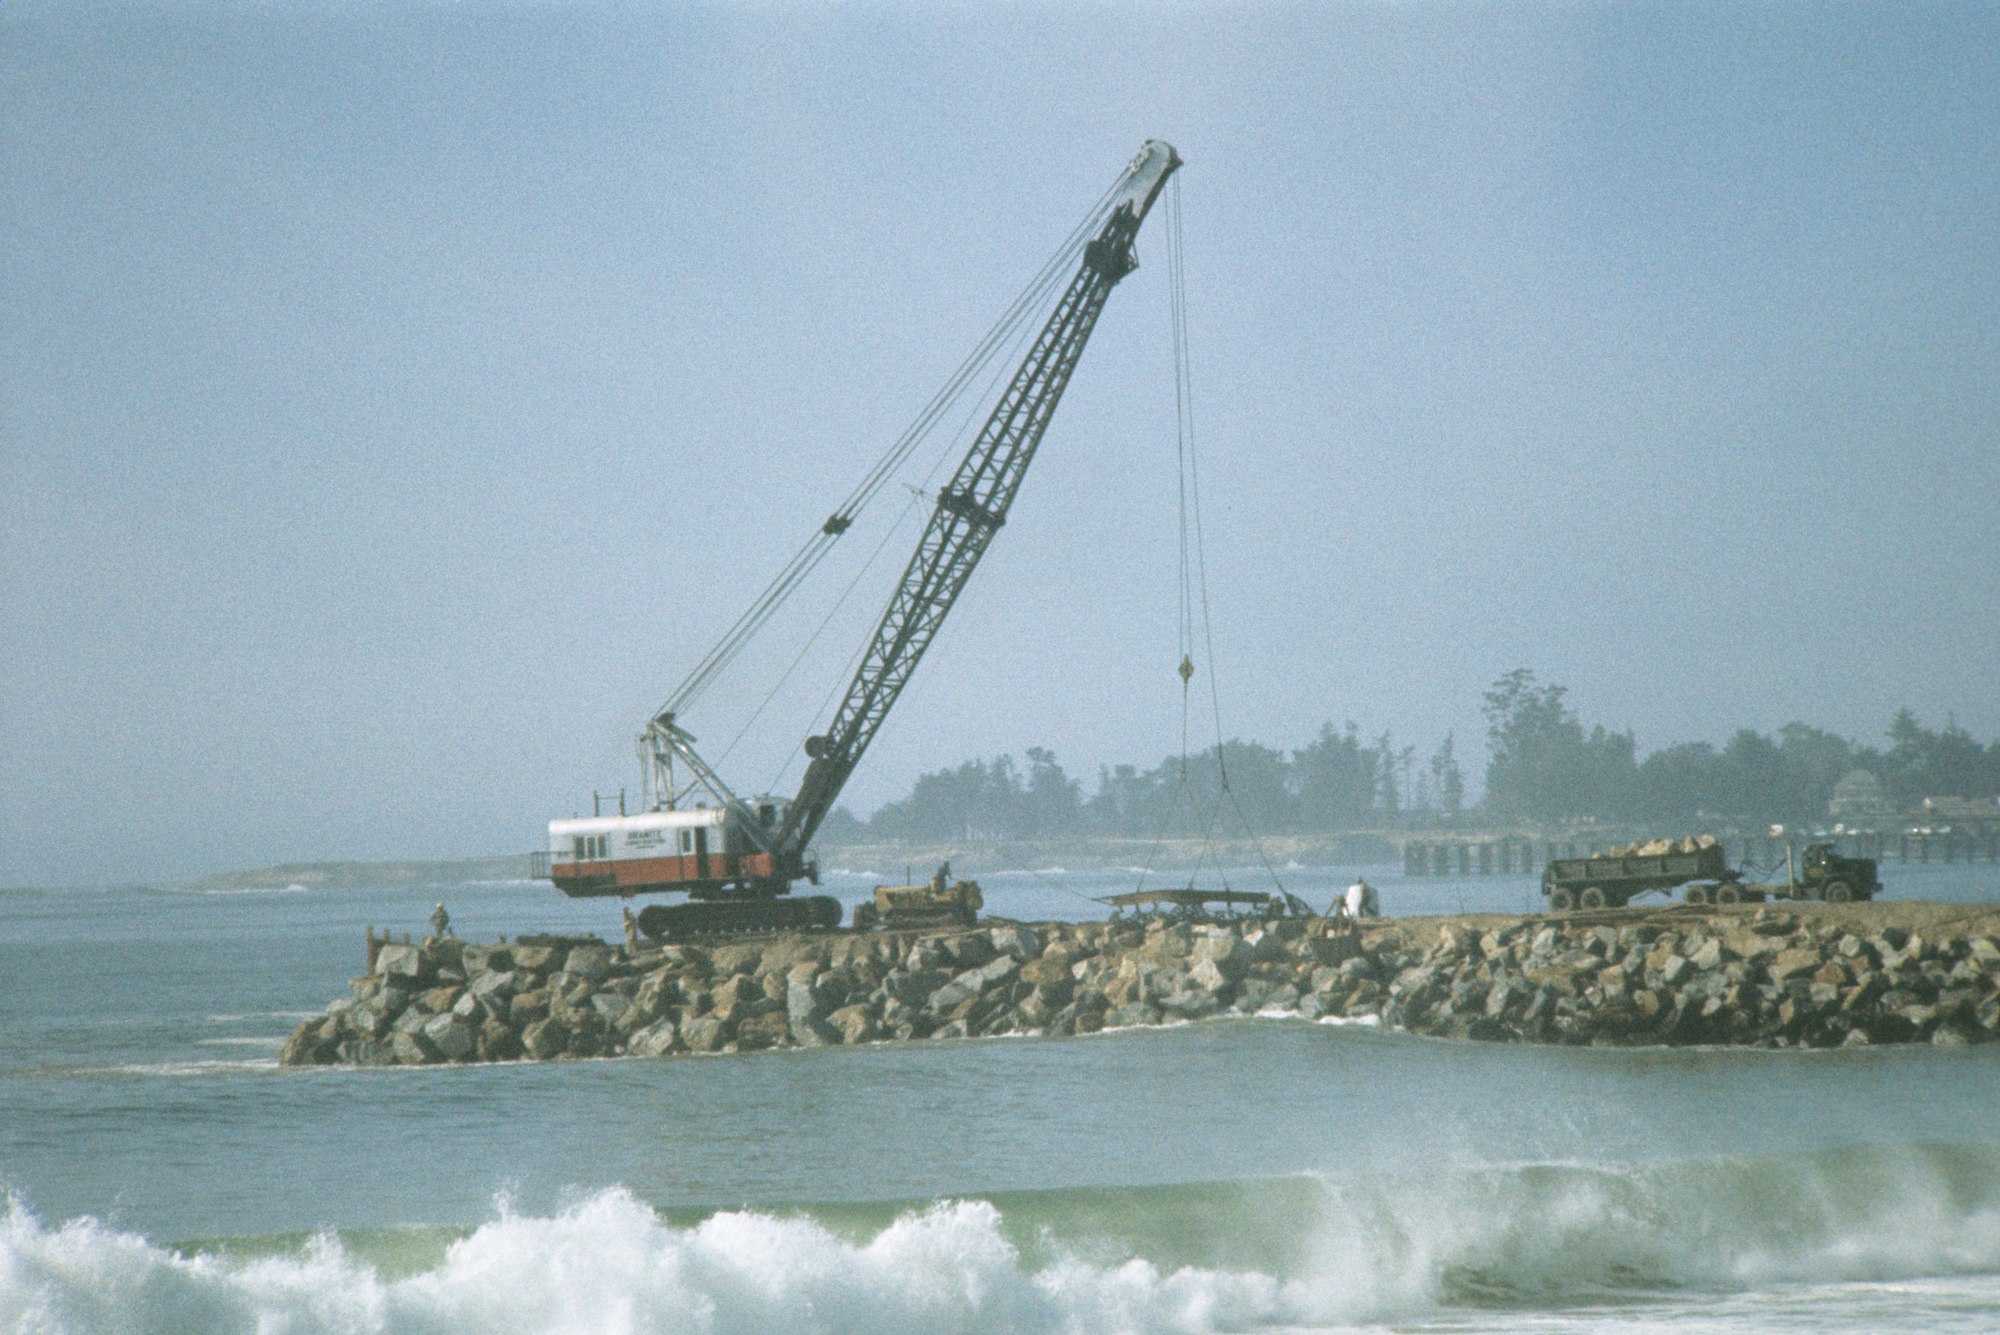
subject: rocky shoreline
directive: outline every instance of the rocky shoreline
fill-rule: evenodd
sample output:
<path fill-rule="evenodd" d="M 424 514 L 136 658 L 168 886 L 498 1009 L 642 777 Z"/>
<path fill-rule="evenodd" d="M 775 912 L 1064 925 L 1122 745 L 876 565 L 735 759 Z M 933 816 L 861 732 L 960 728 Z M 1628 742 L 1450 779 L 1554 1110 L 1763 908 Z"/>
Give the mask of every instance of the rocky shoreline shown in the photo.
<path fill-rule="evenodd" d="M 1379 920 L 1346 932 L 1310 917 L 1227 923 L 999 923 L 955 931 L 789 934 L 712 944 L 625 948 L 588 938 L 532 938 L 484 945 L 444 938 L 373 945 L 371 967 L 343 997 L 293 1031 L 279 1057 L 285 1065 L 396 1065 L 709 1053 L 1010 1034 L 1059 1036 L 1262 1013 L 1369 1020 L 1430 1037 L 1584 1045 L 1844 1046 L 1887 1043 L 1974 1044 L 2000 1038 L 2000 914 L 1985 906 L 1865 905 L 1641 910 L 1521 917 L 1495 915 Z"/>

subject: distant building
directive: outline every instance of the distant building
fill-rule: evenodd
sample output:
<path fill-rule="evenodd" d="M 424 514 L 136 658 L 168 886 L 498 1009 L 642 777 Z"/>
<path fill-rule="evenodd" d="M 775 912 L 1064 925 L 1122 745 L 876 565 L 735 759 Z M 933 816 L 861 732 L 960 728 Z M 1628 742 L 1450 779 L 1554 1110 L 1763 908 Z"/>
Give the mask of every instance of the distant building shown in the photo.
<path fill-rule="evenodd" d="M 1879 778 L 1872 771 L 1856 768 L 1843 777 L 1834 787 L 1828 807 L 1830 817 L 1851 827 L 1870 828 L 1893 819 L 1896 810 Z"/>
<path fill-rule="evenodd" d="M 1922 807 L 1924 818 L 1931 823 L 1967 831 L 1990 833 L 2000 826 L 2000 797 L 1988 798 L 1972 798 L 1940 796 L 1923 798 Z"/>

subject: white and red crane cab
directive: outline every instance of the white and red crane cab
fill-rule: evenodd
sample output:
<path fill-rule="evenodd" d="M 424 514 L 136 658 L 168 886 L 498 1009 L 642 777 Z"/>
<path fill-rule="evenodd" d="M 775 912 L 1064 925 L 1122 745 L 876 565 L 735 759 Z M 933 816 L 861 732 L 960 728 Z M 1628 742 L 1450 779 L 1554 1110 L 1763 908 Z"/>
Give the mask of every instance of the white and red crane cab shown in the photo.
<path fill-rule="evenodd" d="M 648 891 L 677 890 L 698 894 L 774 879 L 780 874 L 776 857 L 768 848 L 786 814 L 786 802 L 768 799 L 729 805 L 550 820 L 546 874 L 560 890 L 573 897 L 626 896 Z"/>

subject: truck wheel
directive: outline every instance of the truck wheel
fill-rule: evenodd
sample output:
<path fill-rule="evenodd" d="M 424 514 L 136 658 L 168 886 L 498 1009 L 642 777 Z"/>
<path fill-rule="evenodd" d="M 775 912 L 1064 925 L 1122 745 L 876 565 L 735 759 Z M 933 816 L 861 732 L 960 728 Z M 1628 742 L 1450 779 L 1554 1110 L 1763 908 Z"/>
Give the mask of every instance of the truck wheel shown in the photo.
<path fill-rule="evenodd" d="M 1715 901 L 1720 904 L 1732 905 L 1740 903 L 1742 899 L 1742 892 L 1735 885 L 1722 885 L 1715 890 Z"/>
<path fill-rule="evenodd" d="M 1684 903 L 1692 905 L 1704 905 L 1710 902 L 1710 886 L 1696 884 L 1687 886 L 1683 892 L 1682 898 Z"/>
<path fill-rule="evenodd" d="M 1851 887 L 1847 882 L 1840 880 L 1836 880 L 1826 883 L 1824 895 L 1826 902 L 1845 903 L 1853 900 L 1853 892 Z"/>
<path fill-rule="evenodd" d="M 1566 912 L 1573 908 L 1575 902 L 1573 893 L 1568 888 L 1558 888 L 1549 893 L 1549 905 L 1552 911 Z"/>
<path fill-rule="evenodd" d="M 1592 886 L 1583 888 L 1579 897 L 1579 904 L 1585 910 L 1605 908 L 1607 902 L 1605 892 L 1599 887 Z"/>

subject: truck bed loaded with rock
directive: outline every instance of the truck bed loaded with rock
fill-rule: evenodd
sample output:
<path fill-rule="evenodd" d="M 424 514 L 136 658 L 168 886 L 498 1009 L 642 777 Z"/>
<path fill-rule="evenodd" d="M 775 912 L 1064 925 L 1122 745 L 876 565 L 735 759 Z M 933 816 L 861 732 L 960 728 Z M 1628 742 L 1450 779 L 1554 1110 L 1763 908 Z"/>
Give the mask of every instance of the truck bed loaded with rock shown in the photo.
<path fill-rule="evenodd" d="M 1823 900 L 1835 903 L 1872 899 L 1881 887 L 1874 859 L 1840 857 L 1829 843 L 1809 844 L 1797 859 L 1789 858 L 1783 883 L 1746 882 L 1742 870 L 1729 868 L 1723 846 L 1711 835 L 1658 839 L 1584 857 L 1552 860 L 1545 866 L 1540 888 L 1552 910 L 1620 908 L 1642 893 L 1680 889 L 1687 904 L 1759 903 L 1769 899 Z"/>

